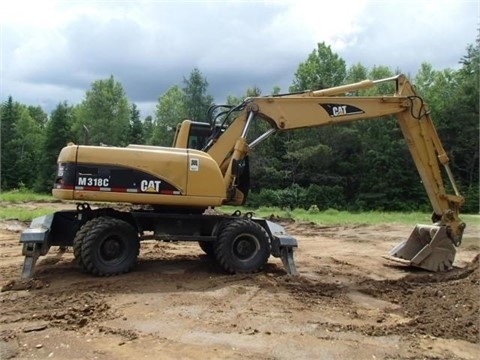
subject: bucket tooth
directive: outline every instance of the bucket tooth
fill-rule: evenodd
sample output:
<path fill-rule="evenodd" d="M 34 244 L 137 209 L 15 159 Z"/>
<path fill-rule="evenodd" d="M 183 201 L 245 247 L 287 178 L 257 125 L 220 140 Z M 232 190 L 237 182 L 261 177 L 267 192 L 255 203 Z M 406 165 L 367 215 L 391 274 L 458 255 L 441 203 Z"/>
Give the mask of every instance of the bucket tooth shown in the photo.
<path fill-rule="evenodd" d="M 445 271 L 451 269 L 455 258 L 456 250 L 451 239 L 448 237 L 445 226 L 429 225 L 420 225 L 416 225 L 409 238 L 396 246 L 390 251 L 389 255 L 395 257 L 409 261 L 411 266 L 422 268 L 434 272 Z"/>

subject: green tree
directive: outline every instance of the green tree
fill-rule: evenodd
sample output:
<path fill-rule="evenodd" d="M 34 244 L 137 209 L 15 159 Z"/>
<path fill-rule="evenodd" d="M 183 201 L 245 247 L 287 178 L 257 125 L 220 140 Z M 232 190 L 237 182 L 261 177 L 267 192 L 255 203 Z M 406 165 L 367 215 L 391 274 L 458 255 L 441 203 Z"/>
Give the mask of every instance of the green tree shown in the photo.
<path fill-rule="evenodd" d="M 479 42 L 477 38 L 476 46 L 471 45 L 467 47 L 467 54 L 461 60 L 462 67 L 456 71 L 450 69 L 434 70 L 431 65 L 426 63 L 422 65 L 415 79 L 415 83 L 417 90 L 428 103 L 431 115 L 444 148 L 450 159 L 450 165 L 461 193 L 467 198 L 462 211 L 479 212 L 479 195 L 478 191 L 479 177 L 478 173 L 479 155 L 479 78 L 480 65 L 479 60 Z"/>
<path fill-rule="evenodd" d="M 41 124 L 31 116 L 30 109 L 25 106 L 21 106 L 20 116 L 16 125 L 16 137 L 18 140 L 18 146 L 19 154 L 17 166 L 17 175 L 19 184 L 22 184 L 26 187 L 32 189 L 37 178 L 42 156 L 42 144 L 44 140 L 44 129 Z M 34 114 L 40 114 L 36 110 Z"/>
<path fill-rule="evenodd" d="M 381 83 L 372 88 L 363 90 L 358 93 L 364 95 L 375 95 L 394 94 L 395 90 L 395 86 L 394 82 L 390 81 L 390 82 Z M 367 78 L 373 80 L 383 79 L 386 78 L 393 77 L 395 74 L 389 66 L 383 66 L 373 66 L 368 72 Z"/>
<path fill-rule="evenodd" d="M 312 51 L 305 62 L 300 63 L 294 75 L 293 83 L 289 91 L 294 92 L 306 90 L 316 90 L 339 85 L 343 83 L 346 77 L 346 65 L 344 60 L 337 54 L 332 51 L 330 47 L 323 42 L 317 44 L 317 48 Z"/>
<path fill-rule="evenodd" d="M 17 160 L 15 128 L 15 124 L 19 116 L 19 112 L 18 105 L 15 104 L 11 96 L 9 96 L 7 101 L 2 104 L 0 116 L 1 126 L 1 132 L 0 145 L 1 157 L 0 170 L 1 186 L 2 190 L 8 190 L 18 185 L 17 184 L 15 165 Z"/>
<path fill-rule="evenodd" d="M 286 134 L 280 133 L 263 142 L 249 154 L 250 174 L 250 189 L 257 192 L 267 188 L 272 189 L 284 188 L 290 185 L 289 176 L 284 168 L 282 158 L 286 151 L 285 142 Z M 227 96 L 227 104 L 233 106 L 238 105 L 244 100 L 249 97 L 256 97 L 261 96 L 262 91 L 259 87 L 255 86 L 246 89 L 244 94 L 238 97 L 233 95 Z M 251 125 L 248 134 L 248 141 L 249 143 L 265 132 L 268 129 L 272 126 L 264 121 L 260 121 L 258 117 Z M 271 92 L 279 92 L 280 88 L 276 87 Z"/>
<path fill-rule="evenodd" d="M 122 146 L 127 144 L 128 140 L 130 116 L 130 106 L 122 85 L 111 76 L 107 79 L 94 81 L 91 86 L 91 89 L 87 91 L 85 99 L 77 109 L 74 130 L 78 139 L 82 139 L 84 126 L 88 127 L 89 135 L 89 140 L 91 144 L 97 145 L 102 143 L 110 145 Z"/>
<path fill-rule="evenodd" d="M 140 119 L 140 112 L 134 102 L 131 107 L 131 112 L 129 134 L 129 143 L 136 144 L 144 144 L 145 142 L 143 127 L 142 123 Z"/>
<path fill-rule="evenodd" d="M 243 102 L 246 98 L 251 97 L 256 97 L 261 96 L 262 91 L 259 87 L 255 86 L 253 87 L 249 87 L 245 92 L 245 93 L 238 97 L 234 95 L 228 95 L 227 98 L 227 105 L 229 105 L 233 106 L 238 105 Z"/>
<path fill-rule="evenodd" d="M 271 95 L 279 95 L 281 93 L 281 89 L 280 86 L 276 85 L 272 88 Z"/>
<path fill-rule="evenodd" d="M 460 78 L 462 83 L 460 95 L 465 97 L 464 99 L 464 105 L 467 113 L 479 116 L 479 97 L 480 63 L 480 29 L 474 45 L 472 44 L 467 47 L 467 53 L 461 60 L 462 67 L 459 71 Z"/>
<path fill-rule="evenodd" d="M 460 189 L 464 193 L 466 200 L 464 211 L 478 213 L 479 209 L 479 114 L 480 95 L 479 91 L 480 79 L 480 32 L 475 44 L 467 46 L 467 53 L 460 61 L 462 66 L 456 74 L 457 85 L 455 95 L 447 100 L 448 104 L 445 112 L 446 116 L 445 123 L 449 125 L 440 130 L 440 135 L 447 140 L 444 145 L 448 152 L 452 165 L 452 169 L 460 184 Z"/>
<path fill-rule="evenodd" d="M 288 140 L 286 144 L 287 148 L 286 152 L 283 158 L 285 163 L 290 180 L 290 185 L 296 184 L 300 184 L 303 186 L 307 186 L 311 183 L 317 183 L 323 180 L 322 178 L 324 173 L 318 171 L 318 169 L 324 169 L 329 167 L 332 157 L 332 149 L 330 146 L 320 143 L 312 146 L 310 139 L 306 137 L 297 139 L 297 138 Z"/>
<path fill-rule="evenodd" d="M 195 121 L 204 121 L 208 111 L 208 108 L 213 104 L 213 97 L 207 94 L 208 82 L 206 78 L 201 73 L 198 68 L 194 68 L 190 74 L 188 79 L 184 78 L 183 83 L 184 83 L 183 92 L 185 97 L 184 104 L 185 112 L 188 118 Z"/>
<path fill-rule="evenodd" d="M 280 156 L 274 149 L 275 139 L 270 139 L 257 146 L 249 155 L 250 177 L 250 188 L 254 191 L 260 191 L 265 185 L 269 188 L 275 188 L 280 186 L 279 181 L 284 184 L 284 174 L 278 173 L 276 169 L 280 167 L 278 163 Z M 253 97 L 260 97 L 262 92 L 259 87 L 254 86 L 246 89 L 245 93 L 238 97 L 231 95 L 227 96 L 227 104 L 233 106 L 240 105 L 246 98 Z M 256 117 L 249 129 L 247 141 L 249 143 L 262 134 L 272 126 Z"/>
<path fill-rule="evenodd" d="M 353 83 L 358 82 L 364 80 L 368 78 L 368 70 L 365 66 L 360 63 L 358 63 L 353 65 L 348 69 L 346 77 L 347 83 Z"/>
<path fill-rule="evenodd" d="M 36 124 L 42 128 L 44 128 L 48 120 L 48 114 L 44 112 L 44 110 L 39 106 L 28 106 L 28 111 L 31 117 L 32 117 Z"/>
<path fill-rule="evenodd" d="M 148 142 L 153 145 L 171 146 L 173 141 L 174 136 L 177 125 L 186 118 L 185 100 L 185 96 L 182 90 L 176 85 L 171 87 L 160 97 L 156 107 L 155 120 L 153 127 L 151 136 Z"/>
<path fill-rule="evenodd" d="M 357 142 L 345 142 L 343 138 L 346 127 L 327 127 L 297 130 L 283 135 L 283 146 L 277 142 L 277 148 L 283 150 L 279 172 L 287 174 L 291 184 L 297 183 L 303 187 L 308 187 L 313 183 L 326 186 L 339 185 L 343 186 L 345 181 L 340 170 L 349 166 L 343 163 L 350 163 L 353 168 L 356 162 L 348 156 L 353 152 L 349 150 L 349 146 L 354 146 Z M 313 90 L 340 85 L 344 82 L 347 75 L 345 61 L 328 46 L 324 43 L 318 43 L 316 48 L 309 55 L 306 61 L 299 64 L 292 84 L 289 89 L 292 92 L 307 90 Z M 340 158 L 342 163 L 338 162 Z"/>
<path fill-rule="evenodd" d="M 56 165 L 57 158 L 62 148 L 72 141 L 72 134 L 71 129 L 73 122 L 73 107 L 68 105 L 66 101 L 58 104 L 51 114 L 50 119 L 46 124 L 44 141 L 42 145 L 42 150 L 41 165 L 38 178 L 35 184 L 35 191 L 46 192 L 50 190 L 54 181 L 56 172 L 57 164 Z"/>
<path fill-rule="evenodd" d="M 351 124 L 359 136 L 360 142 L 359 157 L 357 170 L 358 174 L 357 181 L 358 186 L 349 197 L 349 201 L 356 209 L 410 210 L 417 207 L 420 202 L 426 202 L 425 192 L 422 188 L 407 146 L 395 117 L 390 116 L 377 119 L 369 119 L 363 122 Z M 393 82 L 379 84 L 372 88 L 357 91 L 355 95 L 364 96 L 392 95 L 395 91 L 395 86 Z M 373 80 L 392 77 L 394 73 L 388 66 L 375 66 L 369 70 L 366 77 Z"/>
<path fill-rule="evenodd" d="M 149 116 L 146 116 L 143 122 L 143 126 L 144 142 L 150 144 L 150 140 L 153 132 L 153 119 L 151 115 L 147 115 Z"/>
<path fill-rule="evenodd" d="M 9 97 L 7 101 L 1 107 L 1 183 L 3 191 L 19 187 L 27 187 L 31 188 L 37 177 L 37 173 L 40 165 L 41 147 L 43 136 L 42 119 L 46 119 L 46 114 L 38 107 L 30 107 L 13 101 L 12 97 Z"/>

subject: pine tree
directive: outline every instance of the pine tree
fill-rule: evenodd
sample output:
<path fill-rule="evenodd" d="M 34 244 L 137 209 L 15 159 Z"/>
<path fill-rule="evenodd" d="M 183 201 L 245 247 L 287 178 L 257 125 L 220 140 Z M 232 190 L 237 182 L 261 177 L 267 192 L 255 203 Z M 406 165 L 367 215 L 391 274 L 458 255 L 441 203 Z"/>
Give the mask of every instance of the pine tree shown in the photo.
<path fill-rule="evenodd" d="M 206 78 L 201 73 L 198 68 L 194 68 L 190 74 L 189 78 L 184 80 L 184 88 L 182 89 L 185 95 L 185 110 L 188 118 L 195 121 L 205 121 L 208 109 L 213 104 L 213 97 L 207 94 L 208 82 Z"/>
<path fill-rule="evenodd" d="M 16 146 L 15 145 L 16 140 L 15 137 L 15 123 L 18 116 L 18 110 L 15 105 L 11 96 L 9 96 L 8 100 L 2 104 L 0 116 L 1 136 L 0 140 L 1 144 L 0 149 L 1 153 L 0 176 L 1 179 L 0 184 L 2 190 L 8 190 L 13 188 L 17 185 L 15 165 L 17 160 L 17 154 L 15 150 Z"/>
<path fill-rule="evenodd" d="M 73 140 L 71 128 L 73 121 L 73 108 L 66 103 L 68 102 L 58 103 L 56 108 L 52 111 L 50 119 L 46 124 L 45 137 L 42 147 L 43 153 L 42 151 L 41 165 L 37 182 L 35 184 L 35 191 L 46 192 L 50 190 L 54 181 L 57 166 L 56 161 L 59 153 L 61 149 Z"/>
<path fill-rule="evenodd" d="M 130 127 L 129 136 L 129 143 L 136 144 L 144 144 L 145 142 L 143 127 L 142 123 L 140 119 L 140 112 L 134 102 L 131 107 Z"/>

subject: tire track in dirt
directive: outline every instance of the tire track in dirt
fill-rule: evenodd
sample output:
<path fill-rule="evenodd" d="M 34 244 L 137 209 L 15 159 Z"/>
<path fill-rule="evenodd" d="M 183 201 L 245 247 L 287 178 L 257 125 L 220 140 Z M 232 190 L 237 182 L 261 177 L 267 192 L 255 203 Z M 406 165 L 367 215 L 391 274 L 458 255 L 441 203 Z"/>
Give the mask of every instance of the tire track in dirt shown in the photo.
<path fill-rule="evenodd" d="M 147 350 L 153 346 L 168 346 L 189 358 L 222 354 L 223 358 L 285 359 L 301 348 L 304 359 L 323 352 L 335 360 L 346 357 L 371 358 L 375 347 L 383 351 L 383 358 L 394 359 L 475 358 L 466 343 L 478 346 L 479 284 L 478 257 L 466 265 L 445 273 L 436 274 L 386 264 L 377 256 L 384 251 L 379 246 L 389 235 L 380 231 L 386 227 L 355 226 L 317 226 L 290 222 L 285 224 L 292 235 L 311 239 L 311 243 L 301 244 L 296 255 L 300 276 L 286 276 L 279 259 L 271 259 L 264 272 L 252 275 L 227 275 L 193 243 L 166 243 L 147 241 L 143 244 L 138 265 L 132 273 L 116 277 L 98 278 L 81 273 L 75 266 L 71 251 L 59 258 L 52 249 L 47 257 L 40 258 L 36 279 L 23 284 L 10 281 L 20 273 L 21 249 L 18 243 L 19 230 L 0 226 L 0 250 L 5 256 L 0 258 L 0 283 L 10 290 L 19 285 L 19 291 L 7 291 L 0 294 L 0 342 L 13 344 L 22 356 L 29 357 L 34 350 L 21 349 L 21 344 L 34 335 L 25 331 L 31 325 L 48 334 L 57 331 L 71 339 L 73 334 L 87 334 L 93 340 L 89 344 L 70 339 L 82 351 L 81 346 L 95 343 L 106 355 L 98 359 L 119 358 L 120 353 L 139 357 L 153 355 Z M 462 340 L 459 345 L 448 341 L 449 349 L 441 348 L 437 340 Z M 390 224 L 387 231 L 397 235 L 404 231 Z M 400 344 L 399 350 L 383 344 L 390 342 Z M 361 260 L 352 255 L 361 252 Z M 431 355 L 424 351 L 433 346 Z M 113 345 L 122 344 L 118 351 Z M 235 351 L 230 345 L 236 342 Z"/>

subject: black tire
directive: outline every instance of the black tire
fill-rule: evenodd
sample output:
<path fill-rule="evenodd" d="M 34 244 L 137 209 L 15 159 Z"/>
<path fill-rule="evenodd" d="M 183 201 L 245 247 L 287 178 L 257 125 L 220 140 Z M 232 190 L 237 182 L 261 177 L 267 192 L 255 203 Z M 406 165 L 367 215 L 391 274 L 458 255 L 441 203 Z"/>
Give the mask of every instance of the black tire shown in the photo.
<path fill-rule="evenodd" d="M 129 272 L 135 264 L 139 253 L 140 246 L 138 234 L 134 227 L 125 221 L 109 217 L 102 216 L 92 219 L 83 226 L 87 228 L 82 242 L 81 253 L 82 262 L 86 271 L 94 275 L 101 276 L 109 276 Z"/>
<path fill-rule="evenodd" d="M 83 271 L 85 271 L 85 266 L 82 259 L 82 246 L 83 240 L 89 228 L 89 227 L 85 225 L 89 224 L 87 223 L 83 225 L 82 225 L 75 235 L 73 242 L 73 251 L 75 262 L 76 265 Z"/>
<path fill-rule="evenodd" d="M 216 258 L 221 267 L 230 273 L 252 273 L 260 271 L 267 262 L 270 255 L 270 246 L 269 237 L 265 230 L 259 224 L 247 219 L 236 219 L 226 224 L 220 231 L 217 242 L 214 244 Z"/>
<path fill-rule="evenodd" d="M 214 244 L 216 243 L 209 241 L 200 241 L 198 242 L 200 247 L 204 252 L 207 256 L 214 259 L 215 257 L 215 249 Z"/>
<path fill-rule="evenodd" d="M 215 242 L 209 241 L 200 241 L 198 242 L 200 247 L 204 252 L 207 256 L 213 259 L 216 259 L 215 250 Z M 222 230 L 225 224 L 222 220 L 216 224 L 213 229 L 212 234 L 214 236 L 219 234 Z"/>

